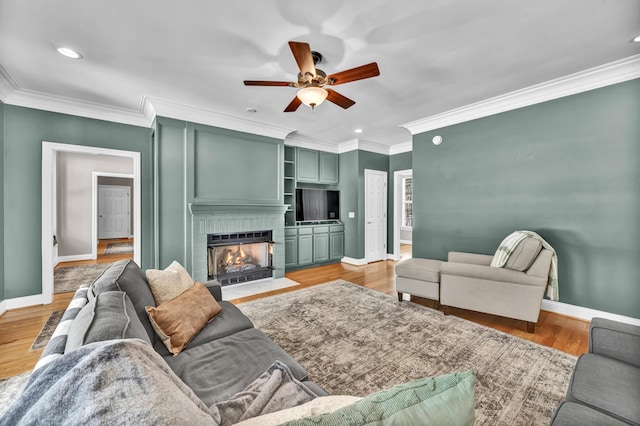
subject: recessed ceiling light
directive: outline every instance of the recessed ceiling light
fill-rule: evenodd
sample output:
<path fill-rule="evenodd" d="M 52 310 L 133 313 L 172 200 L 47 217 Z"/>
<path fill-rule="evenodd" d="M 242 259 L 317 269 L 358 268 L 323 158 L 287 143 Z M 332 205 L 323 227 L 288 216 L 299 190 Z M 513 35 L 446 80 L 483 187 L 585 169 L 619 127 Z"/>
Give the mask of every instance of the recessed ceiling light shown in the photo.
<path fill-rule="evenodd" d="M 353 131 L 356 133 L 362 133 L 363 131 L 363 129 L 359 128 L 358 128 Z"/>
<path fill-rule="evenodd" d="M 73 59 L 82 59 L 83 55 L 79 52 L 73 49 L 66 47 L 57 47 L 57 52 L 66 57 Z"/>
<path fill-rule="evenodd" d="M 640 34 L 638 34 L 638 35 L 631 39 L 630 42 L 635 42 L 640 43 Z"/>

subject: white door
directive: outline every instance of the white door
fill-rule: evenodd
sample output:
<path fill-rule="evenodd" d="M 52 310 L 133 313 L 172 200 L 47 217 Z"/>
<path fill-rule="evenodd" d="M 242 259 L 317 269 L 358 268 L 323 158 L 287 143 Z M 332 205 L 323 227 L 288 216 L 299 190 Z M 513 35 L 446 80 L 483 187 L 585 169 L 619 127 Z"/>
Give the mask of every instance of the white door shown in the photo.
<path fill-rule="evenodd" d="M 125 186 L 100 185 L 98 188 L 98 239 L 127 238 L 131 236 L 130 229 L 130 188 Z"/>
<path fill-rule="evenodd" d="M 387 173 L 381 171 L 365 169 L 365 249 L 366 260 L 368 263 L 387 259 L 387 253 L 386 244 L 387 236 L 387 222 L 386 218 L 387 206 Z"/>

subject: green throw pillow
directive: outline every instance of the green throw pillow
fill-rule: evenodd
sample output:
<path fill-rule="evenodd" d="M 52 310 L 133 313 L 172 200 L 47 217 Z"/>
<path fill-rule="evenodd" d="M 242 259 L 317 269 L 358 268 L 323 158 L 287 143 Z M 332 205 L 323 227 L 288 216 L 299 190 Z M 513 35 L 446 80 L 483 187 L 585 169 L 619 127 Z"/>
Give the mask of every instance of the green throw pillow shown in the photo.
<path fill-rule="evenodd" d="M 338 426 L 355 425 L 392 425 L 425 424 L 458 426 L 463 425 L 473 425 L 475 420 L 474 401 L 474 390 L 475 376 L 470 370 L 431 378 L 427 378 L 403 384 L 370 395 L 350 405 L 330 413 L 303 418 L 284 423 L 289 426 L 334 425 Z"/>

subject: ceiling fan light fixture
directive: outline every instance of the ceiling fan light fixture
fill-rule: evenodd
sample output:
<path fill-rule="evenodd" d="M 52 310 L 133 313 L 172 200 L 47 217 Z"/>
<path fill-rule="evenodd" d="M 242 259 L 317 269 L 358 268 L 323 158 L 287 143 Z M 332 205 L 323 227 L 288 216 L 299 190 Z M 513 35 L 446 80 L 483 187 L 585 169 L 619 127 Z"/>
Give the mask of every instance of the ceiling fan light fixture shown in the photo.
<path fill-rule="evenodd" d="M 319 105 L 327 98 L 328 94 L 327 90 L 320 87 L 305 87 L 298 91 L 297 96 L 300 101 L 304 104 L 311 107 L 313 109 L 314 107 Z"/>

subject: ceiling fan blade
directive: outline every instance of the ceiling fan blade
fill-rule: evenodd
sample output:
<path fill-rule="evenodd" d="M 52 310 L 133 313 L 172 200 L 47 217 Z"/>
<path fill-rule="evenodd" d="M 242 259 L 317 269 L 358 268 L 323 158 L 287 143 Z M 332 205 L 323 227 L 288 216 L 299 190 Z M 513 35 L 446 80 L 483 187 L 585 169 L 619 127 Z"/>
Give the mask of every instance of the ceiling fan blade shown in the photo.
<path fill-rule="evenodd" d="M 311 52 L 309 44 L 301 42 L 290 41 L 289 44 L 294 57 L 302 75 L 304 76 L 308 73 L 315 77 L 316 75 L 316 71 L 315 66 Z"/>
<path fill-rule="evenodd" d="M 292 86 L 295 84 L 291 82 L 271 81 L 263 81 L 249 80 L 245 80 L 244 83 L 245 86 Z"/>
<path fill-rule="evenodd" d="M 328 93 L 327 100 L 345 109 L 349 108 L 356 103 L 356 102 L 342 95 L 335 91 L 330 89 L 326 89 Z"/>
<path fill-rule="evenodd" d="M 336 85 L 358 80 L 374 77 L 380 75 L 380 71 L 376 62 L 368 64 L 333 74 L 328 76 L 327 78 L 330 82 L 331 85 Z"/>
<path fill-rule="evenodd" d="M 285 109 L 284 112 L 293 112 L 297 110 L 298 108 L 302 103 L 300 99 L 296 96 L 291 102 Z"/>

